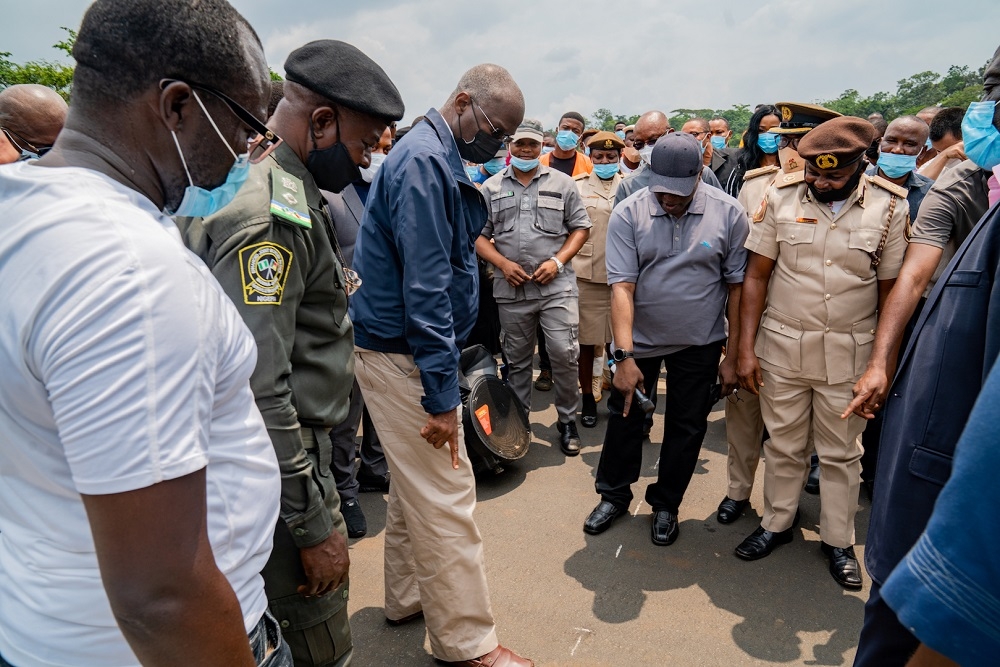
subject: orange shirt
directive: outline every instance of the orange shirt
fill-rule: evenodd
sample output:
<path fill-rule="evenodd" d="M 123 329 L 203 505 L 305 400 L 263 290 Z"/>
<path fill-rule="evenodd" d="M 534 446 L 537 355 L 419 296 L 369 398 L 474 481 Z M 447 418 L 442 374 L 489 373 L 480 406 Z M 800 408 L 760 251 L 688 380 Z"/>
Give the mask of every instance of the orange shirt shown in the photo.
<path fill-rule="evenodd" d="M 575 177 L 581 174 L 589 174 L 593 172 L 593 164 L 588 156 L 577 150 L 573 172 L 571 176 Z M 551 152 L 540 156 L 540 164 L 550 167 L 549 158 L 553 153 Z"/>

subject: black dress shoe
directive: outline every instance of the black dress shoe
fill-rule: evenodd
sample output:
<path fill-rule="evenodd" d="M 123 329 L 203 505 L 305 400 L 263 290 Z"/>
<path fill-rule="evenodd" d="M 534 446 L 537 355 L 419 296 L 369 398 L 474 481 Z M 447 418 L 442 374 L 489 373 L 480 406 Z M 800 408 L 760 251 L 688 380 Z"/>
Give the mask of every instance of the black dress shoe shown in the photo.
<path fill-rule="evenodd" d="M 661 510 L 654 513 L 651 529 L 651 539 L 654 544 L 660 546 L 669 546 L 676 540 L 679 534 L 679 529 L 677 519 L 677 515 L 665 510 Z"/>
<path fill-rule="evenodd" d="M 581 426 L 588 428 L 592 428 L 596 426 L 597 422 L 597 408 L 595 399 L 593 393 L 584 393 L 582 396 L 582 403 Z"/>
<path fill-rule="evenodd" d="M 830 573 L 838 584 L 849 590 L 862 590 L 862 581 L 859 564 L 852 547 L 840 548 L 833 547 L 825 543 L 821 543 L 821 550 L 829 560 Z"/>
<path fill-rule="evenodd" d="M 581 441 L 577 430 L 575 421 L 566 423 L 558 422 L 558 429 L 560 436 L 560 447 L 563 453 L 567 456 L 577 456 L 580 452 Z"/>
<path fill-rule="evenodd" d="M 761 525 L 735 549 L 735 555 L 741 559 L 750 561 L 760 559 L 769 555 L 777 546 L 791 542 L 793 537 L 793 532 L 792 528 L 777 533 L 765 530 Z"/>
<path fill-rule="evenodd" d="M 359 484 L 360 492 L 373 492 L 388 493 L 390 485 L 390 473 L 387 472 L 384 476 L 380 476 L 363 471 L 359 471 L 357 477 Z"/>
<path fill-rule="evenodd" d="M 727 496 L 720 504 L 717 511 L 717 519 L 719 523 L 726 524 L 730 524 L 734 522 L 743 515 L 744 511 L 749 505 L 749 499 L 739 500 L 733 500 Z"/>
<path fill-rule="evenodd" d="M 602 533 L 609 528 L 612 522 L 617 518 L 625 514 L 625 509 L 620 508 L 609 501 L 602 500 L 589 515 L 584 524 L 584 532 L 589 534 L 596 535 Z"/>
<path fill-rule="evenodd" d="M 349 538 L 359 538 L 364 536 L 367 531 L 367 525 L 365 517 L 359 503 L 355 500 L 341 504 L 341 512 L 345 521 Z"/>
<path fill-rule="evenodd" d="M 422 610 L 418 610 L 418 611 L 398 619 L 390 619 L 386 617 L 387 624 L 393 627 L 399 627 L 417 619 L 422 618 L 424 614 Z"/>
<path fill-rule="evenodd" d="M 810 468 L 804 488 L 804 492 L 814 495 L 819 494 L 820 478 L 820 474 L 818 456 L 814 453 L 810 460 Z"/>

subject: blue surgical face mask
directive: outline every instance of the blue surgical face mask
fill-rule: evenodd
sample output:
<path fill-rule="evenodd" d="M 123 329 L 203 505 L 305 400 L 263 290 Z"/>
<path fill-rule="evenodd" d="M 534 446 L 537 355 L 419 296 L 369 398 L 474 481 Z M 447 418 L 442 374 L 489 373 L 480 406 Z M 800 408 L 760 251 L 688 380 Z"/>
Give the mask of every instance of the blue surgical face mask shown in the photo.
<path fill-rule="evenodd" d="M 249 153 L 245 153 L 238 156 L 223 136 L 205 108 L 196 91 L 192 90 L 193 96 L 223 143 L 232 155 L 235 161 L 228 174 L 224 183 L 210 191 L 194 185 L 188 167 L 175 132 L 170 130 L 186 173 L 189 184 L 176 211 L 168 214 L 179 217 L 207 217 L 219 211 L 232 202 L 240 188 L 248 177 L 250 168 Z"/>
<path fill-rule="evenodd" d="M 970 104 L 962 123 L 962 135 L 965 155 L 981 168 L 988 171 L 1000 164 L 1000 133 L 993 124 L 993 119 L 996 106 L 996 101 L 981 101 Z"/>
<path fill-rule="evenodd" d="M 916 169 L 917 156 L 900 154 L 885 152 L 880 152 L 878 156 L 877 166 L 888 178 L 898 178 L 903 176 Z"/>
<path fill-rule="evenodd" d="M 933 145 L 930 138 L 928 137 L 925 142 L 925 147 L 928 151 L 933 149 Z"/>
<path fill-rule="evenodd" d="M 550 146 L 543 146 L 541 153 L 543 155 L 551 153 L 554 149 L 554 147 Z"/>
<path fill-rule="evenodd" d="M 616 131 L 615 133 L 620 139 L 624 140 L 626 137 L 626 135 L 624 131 Z"/>
<path fill-rule="evenodd" d="M 575 149 L 579 142 L 579 136 L 574 132 L 566 130 L 560 130 L 556 136 L 556 142 L 559 148 L 566 151 Z"/>
<path fill-rule="evenodd" d="M 469 179 L 474 181 L 477 179 L 479 171 L 479 165 L 465 165 L 465 170 Z"/>
<path fill-rule="evenodd" d="M 504 169 L 506 165 L 506 161 L 505 157 L 498 157 L 490 160 L 483 164 L 484 169 L 491 175 L 493 175 Z"/>
<path fill-rule="evenodd" d="M 777 134 L 767 132 L 759 134 L 757 142 L 762 151 L 767 154 L 777 154 L 779 137 Z"/>
<path fill-rule="evenodd" d="M 516 169 L 522 172 L 529 172 L 538 167 L 539 163 L 539 158 L 531 159 L 523 159 L 512 155 L 510 164 Z"/>
<path fill-rule="evenodd" d="M 613 178 L 613 176 L 619 172 L 619 164 L 618 162 L 610 164 L 593 164 L 594 172 L 600 179 L 607 180 Z"/>
<path fill-rule="evenodd" d="M 725 137 L 721 136 L 713 135 L 710 140 L 711 144 L 715 150 L 722 149 L 726 148 L 726 141 Z"/>
<path fill-rule="evenodd" d="M 589 147 L 585 147 L 584 152 L 585 155 L 589 156 L 591 152 Z"/>

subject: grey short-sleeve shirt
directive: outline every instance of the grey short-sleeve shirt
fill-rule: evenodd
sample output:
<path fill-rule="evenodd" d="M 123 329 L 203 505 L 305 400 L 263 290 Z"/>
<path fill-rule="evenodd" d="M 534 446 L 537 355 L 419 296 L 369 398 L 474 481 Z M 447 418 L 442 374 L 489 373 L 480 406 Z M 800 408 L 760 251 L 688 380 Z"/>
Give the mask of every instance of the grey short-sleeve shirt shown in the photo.
<path fill-rule="evenodd" d="M 692 345 L 703 345 L 725 338 L 725 315 L 729 284 L 743 283 L 748 251 L 743 247 L 749 232 L 747 217 L 742 205 L 721 190 L 701 183 L 686 213 L 680 219 L 667 215 L 647 187 L 637 191 L 615 207 L 609 222 L 606 256 L 609 284 L 628 282 L 635 283 L 633 336 L 634 352 L 639 358 L 671 353 Z"/>

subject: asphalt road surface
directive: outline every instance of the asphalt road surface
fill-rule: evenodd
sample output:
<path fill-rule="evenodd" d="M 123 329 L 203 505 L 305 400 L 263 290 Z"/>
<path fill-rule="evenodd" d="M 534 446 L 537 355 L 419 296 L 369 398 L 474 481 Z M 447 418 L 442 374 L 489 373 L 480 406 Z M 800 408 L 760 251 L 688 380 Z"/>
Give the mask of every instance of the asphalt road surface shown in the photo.
<path fill-rule="evenodd" d="M 861 592 L 850 593 L 833 582 L 819 548 L 819 499 L 802 494 L 802 519 L 792 543 L 755 562 L 740 561 L 732 550 L 758 526 L 762 510 L 763 461 L 758 469 L 751 509 L 738 521 L 725 527 L 716 521 L 715 510 L 726 491 L 726 444 L 723 402 L 714 406 L 700 460 L 680 510 L 680 537 L 671 547 L 659 547 L 650 543 L 650 508 L 641 500 L 646 485 L 655 479 L 663 422 L 663 386 L 662 382 L 650 443 L 645 444 L 642 473 L 628 517 L 619 518 L 603 535 L 589 536 L 582 531 L 583 521 L 598 501 L 593 483 L 607 422 L 607 391 L 600 405 L 597 428 L 579 428 L 584 447 L 579 457 L 567 458 L 559 451 L 552 392 L 534 392 L 531 417 L 533 438 L 529 453 L 498 476 L 479 479 L 476 518 L 484 539 L 488 579 L 500 642 L 541 665 L 658 665 L 701 666 L 758 665 L 852 665 L 870 581 Z M 350 541 L 352 587 L 350 608 L 355 666 L 434 665 L 422 620 L 396 629 L 385 624 L 383 612 L 383 542 L 386 501 L 382 494 L 363 493 L 360 499 L 370 527 L 365 538 Z M 857 555 L 862 561 L 870 507 L 863 492 L 857 523 Z"/>

